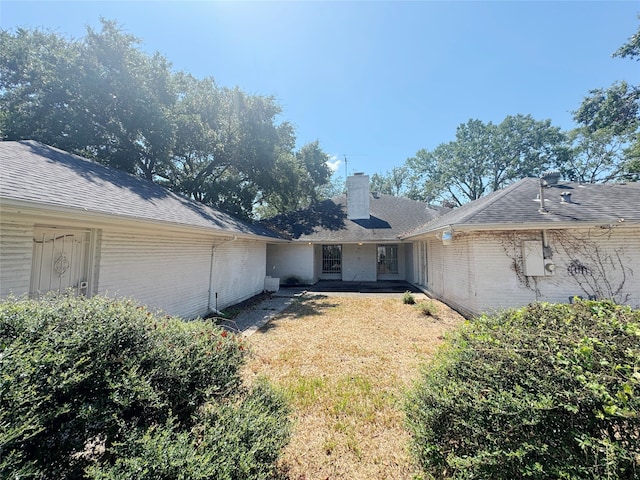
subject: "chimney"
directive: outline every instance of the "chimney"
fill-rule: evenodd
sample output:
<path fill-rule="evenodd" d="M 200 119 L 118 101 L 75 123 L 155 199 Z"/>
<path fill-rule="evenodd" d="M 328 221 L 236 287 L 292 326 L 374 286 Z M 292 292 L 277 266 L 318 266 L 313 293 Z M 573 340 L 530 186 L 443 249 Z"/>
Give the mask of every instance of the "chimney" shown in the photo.
<path fill-rule="evenodd" d="M 370 219 L 370 196 L 369 177 L 361 173 L 354 173 L 354 175 L 347 178 L 346 187 L 347 185 L 347 218 L 353 220 L 366 219 Z"/>
<path fill-rule="evenodd" d="M 571 192 L 564 192 L 562 193 L 561 194 L 561 203 L 572 203 L 571 196 L 572 195 Z"/>

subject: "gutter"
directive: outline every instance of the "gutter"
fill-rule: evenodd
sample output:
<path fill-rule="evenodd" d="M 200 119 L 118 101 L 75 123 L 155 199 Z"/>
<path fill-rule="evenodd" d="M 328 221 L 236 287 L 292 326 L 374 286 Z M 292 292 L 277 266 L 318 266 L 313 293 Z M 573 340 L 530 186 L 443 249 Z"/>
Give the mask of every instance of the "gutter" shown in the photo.
<path fill-rule="evenodd" d="M 223 314 L 216 308 L 212 308 L 211 306 L 212 290 L 213 284 L 212 280 L 216 249 L 221 246 L 227 245 L 234 242 L 238 239 L 238 235 L 233 235 L 231 239 L 222 242 L 218 244 L 214 244 L 212 247 L 210 266 L 209 282 L 208 295 L 207 311 L 216 313 L 218 316 Z M 216 306 L 217 308 L 217 301 Z"/>
<path fill-rule="evenodd" d="M 538 222 L 505 224 L 507 223 L 473 225 L 469 224 L 460 224 L 444 225 L 421 233 L 402 236 L 402 240 L 416 239 L 422 237 L 433 236 L 442 231 L 451 229 L 458 232 L 506 231 L 541 230 L 555 230 L 571 228 L 598 228 L 603 226 L 632 227 L 640 225 L 640 220 L 610 219 L 592 220 L 581 222 Z"/>
<path fill-rule="evenodd" d="M 91 210 L 81 206 L 75 207 L 60 205 L 40 203 L 35 201 L 19 200 L 0 196 L 0 211 L 7 214 L 28 215 L 39 217 L 46 215 L 48 223 L 56 217 L 67 224 L 71 221 L 85 225 L 89 221 L 102 225 L 112 225 L 122 228 L 124 224 L 134 225 L 141 229 L 140 225 L 145 225 L 168 231 L 184 233 L 186 231 L 208 235 L 231 234 L 231 229 L 204 225 L 196 225 L 166 220 L 162 220 L 117 213 L 102 212 Z M 263 240 L 267 242 L 276 242 L 282 239 L 255 233 L 238 231 L 233 235 L 250 240 Z"/>

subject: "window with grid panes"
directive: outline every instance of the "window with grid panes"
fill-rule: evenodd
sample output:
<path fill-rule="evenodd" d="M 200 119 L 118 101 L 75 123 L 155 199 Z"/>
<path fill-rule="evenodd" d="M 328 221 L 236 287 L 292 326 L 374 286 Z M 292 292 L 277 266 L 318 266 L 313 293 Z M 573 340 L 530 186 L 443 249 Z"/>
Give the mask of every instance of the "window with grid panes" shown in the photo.
<path fill-rule="evenodd" d="M 330 274 L 333 273 L 337 274 L 341 273 L 341 245 L 322 245 L 322 273 Z"/>
<path fill-rule="evenodd" d="M 398 245 L 377 245 L 377 274 L 398 274 Z"/>

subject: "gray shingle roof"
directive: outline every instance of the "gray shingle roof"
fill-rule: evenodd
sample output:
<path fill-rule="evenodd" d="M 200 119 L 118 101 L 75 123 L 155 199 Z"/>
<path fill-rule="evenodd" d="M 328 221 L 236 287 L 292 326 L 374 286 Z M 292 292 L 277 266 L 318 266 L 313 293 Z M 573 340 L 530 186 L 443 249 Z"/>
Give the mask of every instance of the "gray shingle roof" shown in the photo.
<path fill-rule="evenodd" d="M 544 187 L 545 205 L 548 213 L 539 213 L 540 204 L 538 197 L 540 190 L 538 178 L 525 178 L 501 190 L 464 205 L 430 222 L 407 235 L 408 238 L 450 226 L 462 226 L 473 229 L 493 228 L 497 225 L 519 228 L 525 228 L 530 224 L 547 225 L 551 228 L 558 226 L 601 223 L 606 224 L 623 222 L 640 222 L 640 183 L 616 184 L 583 184 L 567 182 L 560 182 L 555 186 Z M 561 193 L 571 193 L 571 202 L 561 202 Z"/>
<path fill-rule="evenodd" d="M 217 210 L 175 194 L 157 184 L 46 145 L 34 141 L 0 142 L 0 199 L 23 201 L 55 207 L 77 209 L 79 214 L 96 213 L 132 220 L 150 221 L 182 226 L 203 228 L 233 234 L 252 235 L 275 237 L 274 233 L 259 225 L 253 225 Z"/>
<path fill-rule="evenodd" d="M 348 220 L 346 212 L 346 196 L 342 195 L 329 200 L 325 200 L 303 210 L 267 219 L 263 223 L 289 239 L 307 242 L 339 243 L 346 242 L 374 242 L 397 241 L 400 236 L 433 219 L 442 213 L 442 209 L 431 207 L 424 203 L 404 198 L 381 194 L 378 198 L 370 197 L 370 218 L 365 220 Z"/>

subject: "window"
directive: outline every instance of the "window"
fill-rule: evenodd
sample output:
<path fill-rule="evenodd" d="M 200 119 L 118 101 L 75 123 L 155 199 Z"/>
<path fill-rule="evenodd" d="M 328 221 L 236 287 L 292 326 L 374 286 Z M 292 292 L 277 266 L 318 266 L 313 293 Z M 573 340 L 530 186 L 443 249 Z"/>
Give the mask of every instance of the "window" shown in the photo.
<path fill-rule="evenodd" d="M 341 245 L 322 245 L 322 274 L 329 274 L 333 273 L 336 274 L 341 274 Z"/>
<path fill-rule="evenodd" d="M 377 274 L 398 274 L 398 245 L 377 245 Z"/>

